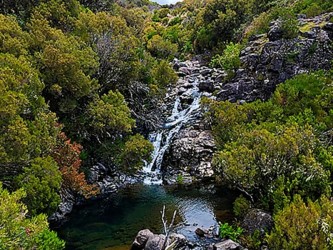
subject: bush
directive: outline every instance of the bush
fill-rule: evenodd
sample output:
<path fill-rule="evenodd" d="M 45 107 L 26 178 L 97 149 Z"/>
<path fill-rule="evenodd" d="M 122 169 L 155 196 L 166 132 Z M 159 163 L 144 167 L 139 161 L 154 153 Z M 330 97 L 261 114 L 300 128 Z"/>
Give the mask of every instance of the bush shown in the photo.
<path fill-rule="evenodd" d="M 239 227 L 234 228 L 230 225 L 227 223 L 225 223 L 221 224 L 220 222 L 219 229 L 219 236 L 223 239 L 228 238 L 234 241 L 236 241 L 239 236 L 243 233 L 243 229 Z"/>
<path fill-rule="evenodd" d="M 240 67 L 240 60 L 239 56 L 241 48 L 241 44 L 235 44 L 231 42 L 227 46 L 223 52 L 222 55 L 217 55 L 212 58 L 210 65 L 213 67 L 220 67 L 229 72 L 234 71 Z"/>
<path fill-rule="evenodd" d="M 333 245 L 333 236 L 332 232 L 333 228 L 333 203 L 325 197 L 322 197 L 319 201 L 313 202 L 310 200 L 306 203 L 302 200 L 300 196 L 296 195 L 292 203 L 279 212 L 274 216 L 275 226 L 271 233 L 268 235 L 267 239 L 270 249 L 332 249 Z"/>
<path fill-rule="evenodd" d="M 249 209 L 251 208 L 251 203 L 242 195 L 241 195 L 234 201 L 233 206 L 233 211 L 236 217 L 244 217 Z"/>

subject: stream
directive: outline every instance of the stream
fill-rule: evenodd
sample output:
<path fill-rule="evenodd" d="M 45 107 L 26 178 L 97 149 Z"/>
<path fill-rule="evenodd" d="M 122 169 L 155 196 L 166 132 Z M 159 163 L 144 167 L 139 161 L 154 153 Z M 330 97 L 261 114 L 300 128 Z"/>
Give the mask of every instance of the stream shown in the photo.
<path fill-rule="evenodd" d="M 195 231 L 198 228 L 217 230 L 218 222 L 229 222 L 233 219 L 231 210 L 233 201 L 237 195 L 229 190 L 210 186 L 198 188 L 194 186 L 188 187 L 178 185 L 162 186 L 162 164 L 164 156 L 168 151 L 174 137 L 180 132 L 183 127 L 193 124 L 200 114 L 200 101 L 203 94 L 199 89 L 198 74 L 182 78 L 186 85 L 181 96 L 175 91 L 168 96 L 171 97 L 168 115 L 163 124 L 159 129 L 150 133 L 148 139 L 152 142 L 154 149 L 151 162 L 146 162 L 142 172 L 143 182 L 129 186 L 112 195 L 100 200 L 91 201 L 83 206 L 76 207 L 72 212 L 67 222 L 57 229 L 59 236 L 66 241 L 66 249 L 90 250 L 121 249 L 129 249 L 138 231 L 147 228 L 156 233 L 162 233 L 161 209 L 166 205 L 166 215 L 169 222 L 175 209 L 177 213 L 173 232 L 181 233 L 190 241 L 200 245 L 206 243 L 196 236 Z M 200 71 L 196 63 L 187 62 L 194 70 Z M 192 101 L 186 104 L 182 103 L 181 97 L 185 97 Z"/>
<path fill-rule="evenodd" d="M 162 225 L 160 212 L 165 204 L 166 208 L 166 218 L 170 221 L 174 210 L 177 210 L 174 232 L 180 233 L 186 236 L 190 241 L 199 243 L 200 239 L 194 233 L 195 229 L 199 227 L 208 229 L 209 227 L 218 225 L 218 221 L 225 222 L 230 222 L 232 219 L 232 203 L 236 197 L 234 193 L 222 188 L 217 189 L 213 192 L 193 187 L 189 188 L 179 187 L 168 187 L 156 185 L 148 185 L 136 184 L 125 189 L 115 195 L 111 195 L 105 199 L 92 202 L 81 207 L 77 207 L 72 213 L 69 220 L 62 227 L 57 229 L 59 236 L 66 241 L 66 249 L 90 250 L 123 249 L 130 249 L 130 246 L 139 230 L 148 228 L 155 233 L 162 233 Z"/>

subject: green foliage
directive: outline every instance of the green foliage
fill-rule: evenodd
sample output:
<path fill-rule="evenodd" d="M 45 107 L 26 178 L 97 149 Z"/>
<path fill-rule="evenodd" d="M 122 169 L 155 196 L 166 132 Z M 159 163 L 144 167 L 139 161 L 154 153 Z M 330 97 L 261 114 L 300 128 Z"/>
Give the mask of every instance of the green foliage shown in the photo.
<path fill-rule="evenodd" d="M 99 135 L 105 136 L 109 133 L 120 132 L 130 132 L 135 123 L 135 122 L 130 116 L 130 110 L 127 105 L 122 94 L 118 92 L 109 91 L 108 94 L 104 94 L 101 98 L 97 97 L 94 101 L 90 103 L 87 109 L 87 115 L 89 119 L 89 124 L 94 131 Z"/>
<path fill-rule="evenodd" d="M 277 213 L 274 217 L 275 224 L 274 228 L 267 238 L 270 249 L 331 249 L 333 246 L 333 239 L 332 235 L 333 225 L 333 203 L 325 197 L 323 197 L 319 200 L 315 202 L 308 200 L 306 204 L 297 194 L 291 203 L 282 210 Z"/>
<path fill-rule="evenodd" d="M 167 40 L 165 40 L 159 35 L 155 35 L 148 41 L 147 46 L 147 48 L 150 53 L 158 58 L 165 59 L 170 59 L 176 55 L 178 49 L 177 45 Z"/>
<path fill-rule="evenodd" d="M 155 64 L 151 70 L 151 74 L 153 79 L 153 83 L 157 85 L 158 86 L 157 88 L 158 92 L 161 92 L 161 94 L 164 94 L 164 91 L 168 85 L 174 85 L 178 79 L 178 77 L 170 65 L 166 60 L 162 60 Z"/>
<path fill-rule="evenodd" d="M 241 217 L 241 218 L 245 216 L 248 211 L 251 207 L 251 202 L 246 199 L 243 195 L 239 195 L 241 196 L 237 197 L 233 204 L 233 211 L 236 217 Z"/>
<path fill-rule="evenodd" d="M 36 215 L 40 213 L 45 213 L 49 215 L 55 212 L 56 209 L 60 202 L 60 197 L 58 191 L 61 185 L 61 175 L 57 165 L 55 161 L 50 157 L 44 158 L 37 158 L 33 160 L 30 166 L 24 168 L 22 174 L 18 176 L 18 182 L 20 186 L 26 191 L 27 195 L 25 202 L 29 210 L 32 215 Z"/>
<path fill-rule="evenodd" d="M 25 196 L 25 192 L 21 189 L 10 194 L 7 190 L 3 189 L 1 184 L 0 189 L 0 249 L 6 250 L 17 249 L 50 249 L 59 250 L 64 248 L 65 242 L 57 238 L 56 233 L 49 230 L 46 215 L 40 215 L 29 218 L 26 215 L 28 211 L 25 205 L 21 201 Z"/>
<path fill-rule="evenodd" d="M 183 175 L 179 174 L 178 173 L 176 180 L 177 184 L 182 185 L 184 183 L 184 179 Z"/>
<path fill-rule="evenodd" d="M 120 157 L 122 167 L 127 171 L 125 172 L 134 172 L 142 168 L 144 164 L 144 160 L 149 161 L 153 147 L 151 143 L 147 140 L 145 140 L 143 136 L 138 134 L 132 136 L 127 140 L 123 149 L 122 150 Z"/>
<path fill-rule="evenodd" d="M 13 16 L 7 16 L 0 14 L 0 52 L 5 53 L 7 52 L 16 56 L 27 54 L 27 51 L 29 43 L 29 35 L 21 29 L 16 20 Z"/>
<path fill-rule="evenodd" d="M 277 211 L 283 208 L 295 194 L 316 199 L 322 194 L 329 194 L 331 190 L 331 182 L 332 160 L 330 154 L 331 148 L 327 141 L 323 141 L 323 133 L 332 128 L 331 115 L 332 104 L 330 100 L 332 96 L 330 75 L 319 72 L 303 75 L 299 75 L 278 86 L 271 99 L 265 102 L 258 101 L 241 105 L 222 102 L 206 101 L 210 108 L 208 115 L 213 115 L 213 131 L 219 150 L 214 157 L 214 165 L 228 183 L 263 201 L 267 201 L 264 205 Z"/>
<path fill-rule="evenodd" d="M 277 10 L 277 15 L 278 15 L 281 22 L 282 37 L 288 39 L 294 38 L 297 37 L 298 33 L 299 33 L 298 22 L 296 17 L 294 13 L 287 8 L 282 8 Z"/>
<path fill-rule="evenodd" d="M 197 32 L 196 37 L 197 50 L 201 51 L 205 48 L 211 48 L 216 45 L 220 43 L 230 42 L 234 37 L 235 32 L 241 24 L 245 22 L 251 17 L 254 1 L 234 0 L 236 1 L 220 0 L 213 0 L 208 2 L 202 13 L 202 20 L 197 18 L 197 25 L 200 27 Z M 204 41 L 209 39 L 211 42 L 205 44 Z"/>
<path fill-rule="evenodd" d="M 215 55 L 212 59 L 210 65 L 213 67 L 219 67 L 229 72 L 234 71 L 240 67 L 240 59 L 239 57 L 241 49 L 241 45 L 239 44 L 235 44 L 231 42 L 226 47 L 222 54 L 223 55 Z"/>
<path fill-rule="evenodd" d="M 236 241 L 241 234 L 243 233 L 243 229 L 239 227 L 233 228 L 235 227 L 233 227 L 227 223 L 220 223 L 219 226 L 219 235 L 222 239 L 226 239 L 226 238 L 230 239 L 234 241 Z"/>

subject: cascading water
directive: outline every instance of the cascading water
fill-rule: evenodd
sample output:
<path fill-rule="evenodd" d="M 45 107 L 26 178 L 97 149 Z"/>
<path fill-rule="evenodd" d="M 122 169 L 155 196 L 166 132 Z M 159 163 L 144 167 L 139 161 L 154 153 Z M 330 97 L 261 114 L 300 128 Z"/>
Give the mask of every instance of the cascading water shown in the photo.
<path fill-rule="evenodd" d="M 162 180 L 160 171 L 164 155 L 170 146 L 172 140 L 182 127 L 194 119 L 195 119 L 197 114 L 200 109 L 200 103 L 201 95 L 199 92 L 198 84 L 196 80 L 192 82 L 192 87 L 187 90 L 184 94 L 192 97 L 193 99 L 192 103 L 185 109 L 182 109 L 180 97 L 178 95 L 174 103 L 171 115 L 167 118 L 165 123 L 163 125 L 162 129 L 152 132 L 149 136 L 149 140 L 153 143 L 154 149 L 152 155 L 152 159 L 150 163 L 146 163 L 145 167 L 143 169 L 144 175 L 145 173 L 144 183 L 149 185 L 154 184 L 162 184 Z"/>

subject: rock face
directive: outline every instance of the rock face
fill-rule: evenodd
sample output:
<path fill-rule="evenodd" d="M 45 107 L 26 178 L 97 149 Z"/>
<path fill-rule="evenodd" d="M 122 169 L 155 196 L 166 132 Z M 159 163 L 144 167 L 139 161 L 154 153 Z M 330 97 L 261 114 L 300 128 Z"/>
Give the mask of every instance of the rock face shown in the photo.
<path fill-rule="evenodd" d="M 282 39 L 281 20 L 270 23 L 270 31 L 266 34 L 253 36 L 240 55 L 242 67 L 236 71 L 233 79 L 229 79 L 225 71 L 218 69 L 212 69 L 202 65 L 197 61 L 180 62 L 175 59 L 174 66 L 180 77 L 174 92 L 170 94 L 170 99 L 179 94 L 183 106 L 188 105 L 193 100 L 188 94 L 187 88 L 196 80 L 202 95 L 212 99 L 223 100 L 242 103 L 249 102 L 259 99 L 266 100 L 270 97 L 278 84 L 299 74 L 319 69 L 330 69 L 333 56 L 332 40 L 333 36 L 333 24 L 329 21 L 333 13 L 328 13 L 307 20 L 304 15 L 300 15 L 298 20 L 301 27 L 311 27 L 307 30 L 302 29 L 301 36 L 294 39 Z M 178 176 L 182 176 L 182 182 L 190 183 L 194 180 L 200 180 L 215 176 L 211 163 L 213 154 L 215 150 L 215 143 L 208 126 L 203 122 L 202 115 L 199 114 L 196 120 L 181 129 L 173 141 L 166 155 L 162 165 L 166 173 L 165 179 L 167 183 L 175 183 Z"/>
<path fill-rule="evenodd" d="M 242 228 L 244 228 L 248 234 L 252 234 L 257 230 L 259 231 L 262 236 L 263 236 L 266 232 L 271 230 L 273 226 L 273 219 L 271 215 L 259 209 L 251 209 L 246 215 L 242 223 Z"/>
<path fill-rule="evenodd" d="M 243 100 L 250 102 L 258 99 L 267 100 L 275 89 L 276 85 L 298 74 L 320 69 L 329 69 L 333 58 L 332 39 L 332 31 L 333 24 L 328 21 L 333 15 L 333 13 L 328 13 L 310 19 L 306 19 L 302 16 L 298 17 L 300 25 L 313 27 L 301 33 L 300 37 L 293 39 L 281 39 L 279 20 L 275 22 L 271 25 L 271 30 L 265 35 L 254 36 L 247 46 L 241 53 L 242 68 L 237 71 L 235 77 L 230 81 L 223 85 L 222 89 L 217 95 L 219 100 L 228 100 L 232 102 Z"/>
<path fill-rule="evenodd" d="M 181 130 L 174 140 L 172 144 L 168 155 L 164 161 L 168 164 L 166 173 L 167 171 L 168 176 L 173 175 L 173 176 L 184 173 L 189 173 L 193 177 L 200 180 L 210 178 L 213 176 L 214 172 L 211 165 L 212 156 L 215 149 L 215 143 L 212 135 L 210 130 L 203 130 L 199 128 L 195 127 L 189 127 Z"/>
<path fill-rule="evenodd" d="M 209 127 L 204 123 L 203 116 L 201 109 L 195 114 L 195 119 L 191 120 L 184 125 L 173 139 L 168 151 L 164 157 L 162 167 L 165 174 L 164 178 L 165 183 L 172 184 L 179 182 L 186 184 L 192 183 L 193 180 L 199 180 L 212 178 L 214 174 L 211 163 L 213 154 L 215 149 L 215 143 Z M 181 107 L 185 108 L 193 102 L 193 87 L 195 84 L 198 88 L 201 96 L 205 96 L 209 98 L 214 98 L 212 92 L 219 91 L 222 87 L 222 82 L 226 75 L 224 71 L 217 69 L 213 69 L 200 65 L 199 61 L 191 61 L 181 62 L 174 60 L 174 68 L 179 69 L 179 73 L 180 78 L 175 89 L 169 95 L 169 102 L 173 103 L 177 96 L 180 97 Z"/>

